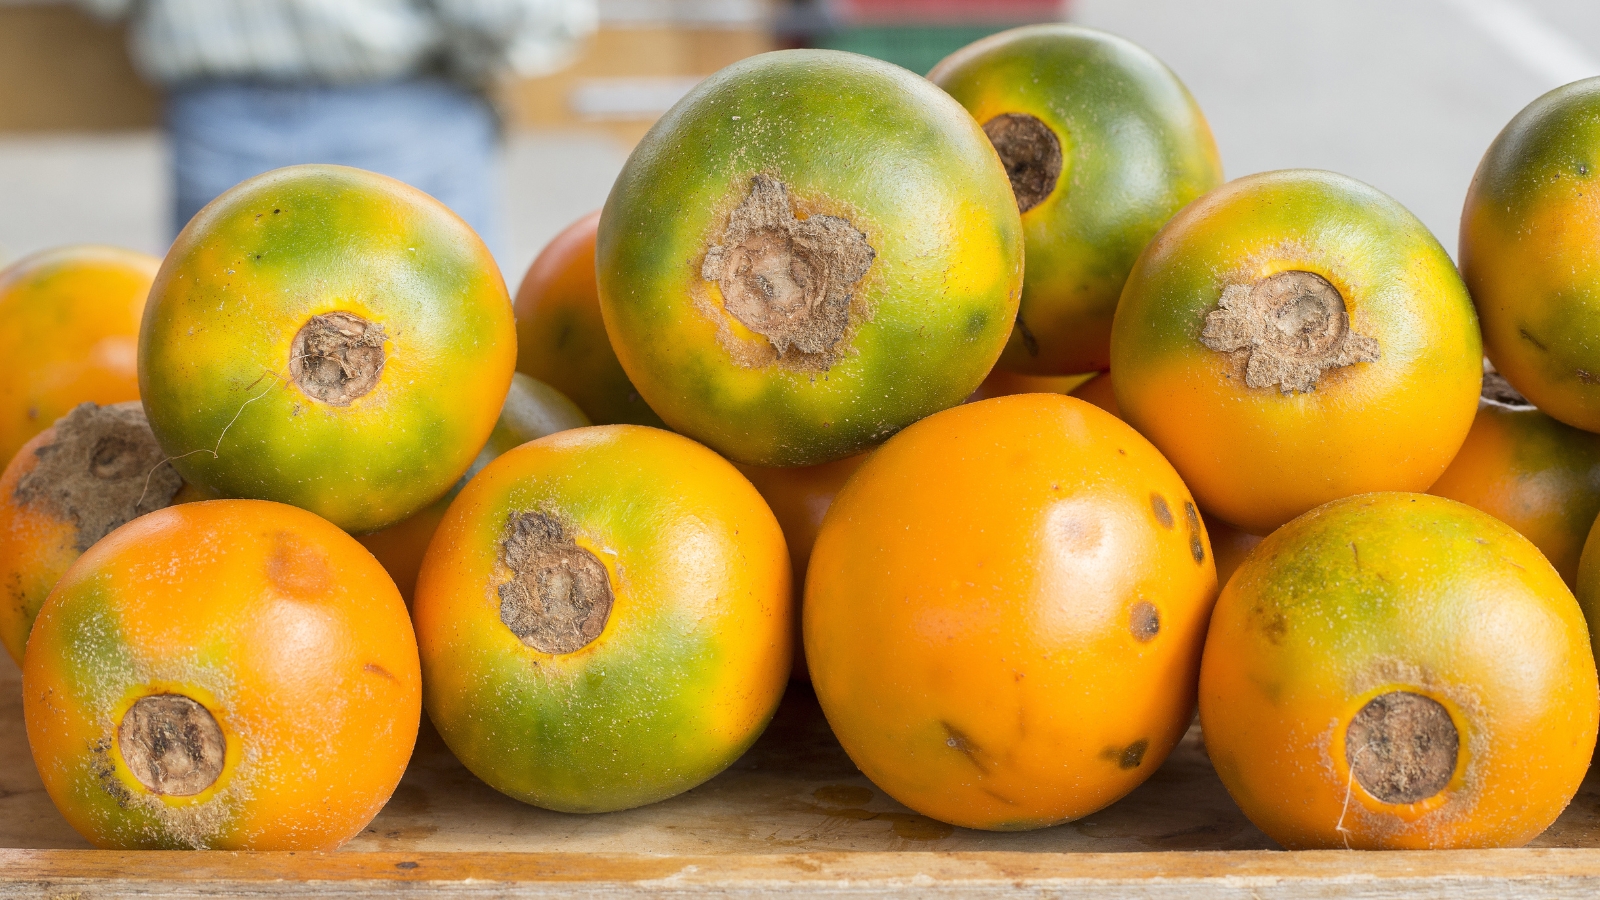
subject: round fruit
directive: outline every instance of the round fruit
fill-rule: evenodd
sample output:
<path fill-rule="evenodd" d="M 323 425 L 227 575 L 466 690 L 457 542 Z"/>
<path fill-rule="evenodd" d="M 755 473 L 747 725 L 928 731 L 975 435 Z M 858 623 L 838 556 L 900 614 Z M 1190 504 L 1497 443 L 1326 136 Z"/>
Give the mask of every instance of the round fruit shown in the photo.
<path fill-rule="evenodd" d="M 1567 426 L 1535 409 L 1500 376 L 1486 372 L 1479 410 L 1463 446 L 1429 493 L 1459 501 L 1500 519 L 1535 544 L 1570 587 L 1574 586 L 1584 542 L 1600 510 L 1600 435 Z"/>
<path fill-rule="evenodd" d="M 526 442 L 560 431 L 590 425 L 589 421 L 575 404 L 549 385 L 519 372 L 514 375 L 500 416 L 487 442 L 466 473 L 446 495 L 412 516 L 386 529 L 359 536 L 358 541 L 370 551 L 390 575 L 408 606 L 412 603 L 416 581 L 424 553 L 451 502 L 470 478 L 503 453 Z"/>
<path fill-rule="evenodd" d="M 279 169 L 238 185 L 207 206 L 180 233 L 153 286 L 139 338 L 139 384 L 152 429 L 182 477 L 223 495 L 282 501 L 316 512 L 350 532 L 375 531 L 410 516 L 441 496 L 462 476 L 494 426 L 515 364 L 515 335 L 509 300 L 492 256 L 469 227 L 437 201 L 393 179 L 356 169 L 321 165 Z"/>
<path fill-rule="evenodd" d="M 1217 584 L 1199 514 L 1179 476 L 1151 445 L 1126 425 L 1086 402 L 1058 395 L 1030 394 L 979 401 L 937 414 L 908 428 L 872 453 L 835 498 L 813 550 L 803 611 L 805 643 L 812 681 L 829 723 L 855 764 L 884 791 L 921 814 L 962 826 L 995 830 L 1036 828 L 1087 815 L 1117 800 L 1153 773 L 1190 725 L 1203 633 Z"/>
<path fill-rule="evenodd" d="M 1326 172 L 1295 170 L 1259 174 L 1233 181 L 1183 209 L 1153 240 L 1135 266 L 1118 307 L 1112 339 L 1115 396 L 1125 419 L 1164 452 L 1208 512 L 1252 532 L 1265 533 L 1325 501 L 1376 490 L 1426 490 L 1445 470 L 1471 426 L 1481 382 L 1481 343 L 1473 308 L 1449 257 L 1419 221 L 1394 200 L 1352 179 Z"/>
<path fill-rule="evenodd" d="M 595 242 L 600 215 L 598 211 L 578 220 L 557 235 L 538 255 L 523 278 L 514 303 L 518 342 L 517 370 L 549 384 L 574 401 L 595 424 L 627 423 L 662 426 L 661 420 L 642 399 L 622 369 L 606 333 L 600 309 L 595 268 Z"/>
<path fill-rule="evenodd" d="M 1109 364 L 1109 342 L 1113 315 L 1124 283 L 1137 256 L 1162 225 L 1184 205 L 1222 183 L 1222 166 L 1212 134 L 1197 104 L 1178 78 L 1150 53 L 1123 38 L 1068 24 L 1040 24 L 1009 30 L 977 41 L 940 62 L 927 76 L 971 111 L 997 149 L 1010 178 L 1026 235 L 1026 279 L 1015 328 L 998 365 L 1023 373 L 1060 375 L 1106 369 Z"/>
<path fill-rule="evenodd" d="M 0 271 L 0 360 L 5 360 L 7 369 L 0 381 L 0 461 L 10 460 L 23 444 L 82 402 L 108 404 L 139 399 L 136 371 L 136 343 L 141 311 L 161 260 L 141 253 L 102 246 L 74 246 L 33 254 Z"/>
<path fill-rule="evenodd" d="M 1531 543 L 1495 518 L 1454 501 L 1419 494 L 1375 493 L 1336 501 L 1298 518 L 1262 541 L 1222 591 L 1210 624 L 1200 682 L 1200 715 L 1207 751 L 1230 794 L 1253 823 L 1285 847 L 1378 849 L 1513 846 L 1525 843 L 1550 825 L 1576 792 L 1588 766 L 1600 716 L 1600 689 L 1582 615 L 1559 576 Z"/>
<path fill-rule="evenodd" d="M 748 478 L 772 510 L 784 534 L 791 564 L 795 597 L 803 596 L 806 572 L 819 529 L 834 497 L 867 456 L 862 454 L 817 466 L 782 468 L 739 466 L 739 470 Z M 809 680 L 799 628 L 799 605 L 795 604 L 794 661 L 791 677 L 796 680 Z"/>
<path fill-rule="evenodd" d="M 1574 590 L 1588 626 L 1593 654 L 1600 660 L 1600 517 L 1596 522 L 1589 532 L 1581 554 Z"/>
<path fill-rule="evenodd" d="M 617 424 L 570 430 L 523 445 L 492 462 L 462 490 L 443 520 L 422 564 L 414 606 L 425 677 L 425 703 L 431 720 L 456 756 L 489 786 L 525 802 L 565 812 L 599 812 L 634 807 L 674 796 L 715 776 L 745 751 L 770 721 L 789 675 L 792 620 L 789 565 L 782 532 L 758 493 L 728 462 L 686 438 L 653 428 Z"/>
<path fill-rule="evenodd" d="M 947 95 L 903 68 L 835 50 L 761 53 L 707 78 L 655 124 L 626 162 L 601 214 L 596 255 L 602 313 L 617 355 L 636 388 L 669 425 L 741 463 L 768 466 L 814 465 L 858 453 L 919 418 L 964 401 L 991 369 L 1012 326 L 1023 273 L 1023 233 L 1004 169 L 977 123 Z"/>
<path fill-rule="evenodd" d="M 420 712 L 420 675 L 413 631 L 397 592 L 372 557 L 336 527 L 301 509 L 259 501 L 226 500 L 172 506 L 131 521 L 93 546 L 65 574 L 38 615 L 23 666 L 24 717 L 34 761 L 50 797 L 72 826 L 98 847 L 122 849 L 332 850 L 370 823 L 398 784 L 416 739 Z"/>
<path fill-rule="evenodd" d="M 1541 410 L 1567 425 L 1600 432 L 1600 346 L 1591 337 L 1600 331 L 1600 78 L 1589 78 L 1548 92 L 1517 114 L 1489 147 L 1471 183 L 1461 220 L 1460 247 L 1461 270 L 1482 318 L 1485 351 L 1498 371 Z"/>
<path fill-rule="evenodd" d="M 133 518 L 191 497 L 181 497 L 186 486 L 165 461 L 137 400 L 101 407 L 85 402 L 24 445 L 0 476 L 0 639 L 20 666 L 30 630 L 46 597 L 69 566 L 98 540 Z"/>

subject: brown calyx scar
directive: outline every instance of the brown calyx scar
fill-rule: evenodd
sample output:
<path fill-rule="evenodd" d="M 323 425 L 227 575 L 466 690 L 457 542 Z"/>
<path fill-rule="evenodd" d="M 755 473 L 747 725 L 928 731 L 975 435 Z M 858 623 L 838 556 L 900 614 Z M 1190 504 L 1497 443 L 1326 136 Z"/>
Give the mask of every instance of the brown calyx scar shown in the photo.
<path fill-rule="evenodd" d="M 1000 158 L 1008 175 L 1019 211 L 1025 213 L 1041 203 L 1054 191 L 1063 169 L 1063 154 L 1060 140 L 1056 133 L 1036 117 L 1023 113 L 1004 113 L 989 120 L 982 127 Z"/>
<path fill-rule="evenodd" d="M 139 402 L 133 401 L 103 407 L 83 402 L 56 423 L 54 440 L 34 450 L 38 464 L 20 479 L 12 495 L 18 506 L 36 508 L 59 520 L 76 526 L 75 546 L 81 553 L 119 526 L 139 516 L 169 506 L 184 482 L 168 464 Z"/>
<path fill-rule="evenodd" d="M 700 277 L 718 284 L 726 311 L 747 328 L 766 338 L 780 358 L 797 354 L 813 368 L 827 369 L 839 355 L 837 347 L 849 328 L 852 294 L 877 255 L 865 236 L 846 219 L 826 214 L 797 218 L 784 183 L 773 176 L 762 174 L 753 176 L 749 193 L 731 215 L 718 241 L 707 249 L 701 265 Z"/>
<path fill-rule="evenodd" d="M 1251 388 L 1279 387 L 1283 394 L 1312 391 L 1325 370 L 1379 360 L 1380 350 L 1377 340 L 1352 331 L 1343 295 L 1328 281 L 1315 273 L 1292 270 L 1273 274 L 1248 285 L 1234 283 L 1223 290 L 1218 307 L 1207 314 L 1200 342 L 1211 350 L 1231 354 L 1244 363 L 1245 384 Z"/>
<path fill-rule="evenodd" d="M 226 743 L 219 725 L 205 706 L 181 694 L 158 694 L 141 698 L 124 714 L 116 733 L 121 755 L 134 777 L 146 788 L 157 795 L 190 796 L 202 792 L 219 778 L 224 764 Z"/>
<path fill-rule="evenodd" d="M 386 359 L 383 326 L 348 312 L 332 312 L 313 316 L 302 326 L 292 341 L 289 368 L 291 378 L 307 396 L 332 406 L 345 406 L 374 389 L 381 376 Z"/>
<path fill-rule="evenodd" d="M 500 544 L 499 561 L 509 575 L 498 587 L 501 621 L 525 644 L 548 654 L 572 653 L 592 642 L 604 630 L 614 599 L 609 575 L 603 563 L 590 551 L 577 545 L 558 519 L 540 512 L 513 513 L 509 518 Z"/>
<path fill-rule="evenodd" d="M 1385 803 L 1412 804 L 1440 793 L 1453 779 L 1459 755 L 1459 733 L 1447 709 L 1432 698 L 1408 691 L 1393 691 L 1378 696 L 1367 702 L 1346 727 L 1345 756 L 1353 777 L 1369 795 Z"/>

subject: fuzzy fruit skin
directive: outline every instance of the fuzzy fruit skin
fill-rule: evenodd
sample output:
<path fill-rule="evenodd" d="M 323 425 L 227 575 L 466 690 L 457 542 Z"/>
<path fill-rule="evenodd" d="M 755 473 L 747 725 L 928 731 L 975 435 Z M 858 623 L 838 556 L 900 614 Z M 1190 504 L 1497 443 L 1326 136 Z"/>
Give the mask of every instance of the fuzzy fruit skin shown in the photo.
<path fill-rule="evenodd" d="M 83 402 L 107 404 L 140 399 L 136 371 L 136 344 L 141 312 L 161 260 L 146 254 L 105 246 L 73 246 L 31 254 L 0 271 L 0 360 L 6 361 L 7 373 L 0 380 L 0 464 L 10 460 L 22 445 Z"/>
<path fill-rule="evenodd" d="M 1210 624 L 1200 682 L 1200 715 L 1208 753 L 1233 798 L 1253 823 L 1286 848 L 1439 849 L 1522 845 L 1551 824 L 1577 790 L 1589 763 L 1600 715 L 1600 690 L 1581 612 L 1560 577 L 1531 543 L 1502 522 L 1456 501 L 1393 491 L 1341 499 L 1298 518 L 1264 540 L 1223 589 Z M 1367 792 L 1345 761 L 1345 734 L 1349 722 L 1372 697 L 1397 689 L 1428 696 L 1446 708 L 1457 730 L 1461 749 L 1453 778 L 1439 793 L 1410 804 L 1385 803 Z"/>
<path fill-rule="evenodd" d="M 806 572 L 812 550 L 826 513 L 837 493 L 868 455 L 859 455 L 815 466 L 783 468 L 744 466 L 737 467 L 760 493 L 776 517 L 784 534 L 791 564 L 795 597 L 803 597 Z M 809 681 L 799 626 L 800 607 L 796 603 L 794 661 L 791 679 Z"/>
<path fill-rule="evenodd" d="M 668 425 L 740 463 L 768 466 L 814 465 L 860 453 L 911 422 L 965 400 L 992 367 L 1012 326 L 1023 277 L 1023 234 L 1007 176 L 983 132 L 959 104 L 924 80 L 888 63 L 837 51 L 794 50 L 765 53 L 734 64 L 705 80 L 654 125 L 627 161 L 601 213 L 596 254 L 602 314 L 618 358 L 637 389 Z M 852 293 L 850 328 L 835 347 L 844 351 L 824 373 L 780 363 L 745 368 L 720 341 L 719 326 L 740 346 L 767 351 L 774 345 L 724 311 L 717 282 L 701 278 L 704 256 L 724 235 L 729 214 L 745 199 L 758 173 L 782 180 L 798 213 L 843 216 L 877 254 Z"/>
<path fill-rule="evenodd" d="M 594 424 L 636 424 L 665 427 L 631 384 L 612 348 L 600 310 L 595 265 L 595 243 L 600 214 L 597 210 L 565 228 L 543 249 L 527 271 L 517 291 L 514 304 L 518 338 L 518 371 L 547 383 L 576 403 Z"/>
<path fill-rule="evenodd" d="M 1459 246 L 1461 270 L 1481 317 L 1486 354 L 1500 373 L 1539 409 L 1564 423 L 1590 431 L 1600 431 L 1600 347 L 1590 337 L 1600 331 L 1600 152 L 1600 78 L 1590 78 L 1550 91 L 1519 112 L 1489 146 L 1469 188 L 1462 215 Z"/>
<path fill-rule="evenodd" d="M 1471 427 L 1481 386 L 1481 340 L 1472 304 L 1449 257 L 1417 218 L 1386 195 L 1348 177 L 1320 171 L 1288 170 L 1239 178 L 1185 208 L 1151 241 L 1129 277 L 1111 335 L 1115 396 L 1124 418 L 1173 461 L 1206 512 L 1260 535 L 1327 501 L 1373 490 L 1426 490 L 1446 469 Z M 1291 270 L 1309 271 L 1329 281 L 1344 298 L 1352 331 L 1378 341 L 1380 359 L 1325 370 L 1310 392 L 1283 394 L 1277 385 L 1254 389 L 1245 385 L 1243 361 L 1200 342 L 1208 313 L 1217 309 L 1224 287 Z"/>
<path fill-rule="evenodd" d="M 1567 426 L 1531 406 L 1508 406 L 1484 398 L 1465 442 L 1450 466 L 1428 492 L 1455 500 L 1487 513 L 1508 524 L 1537 546 L 1570 588 L 1575 585 L 1584 542 L 1600 510 L 1600 435 Z"/>
<path fill-rule="evenodd" d="M 984 400 L 937 414 L 910 427 L 873 453 L 837 495 L 812 551 L 803 613 L 806 651 L 813 684 L 830 725 L 855 764 L 884 791 L 921 814 L 966 827 L 1008 831 L 1042 827 L 1094 813 L 1132 790 L 1159 766 L 1190 724 L 1205 623 L 1216 592 L 1215 572 L 1203 527 L 1181 478 L 1150 444 L 1121 422 L 1086 402 L 1058 395 L 1030 394 Z M 1140 641 L 1133 628 L 1141 602 L 1154 605 L 1160 629 Z"/>
<path fill-rule="evenodd" d="M 614 425 L 569 430 L 523 445 L 492 462 L 466 486 L 449 509 L 424 559 L 414 604 L 429 717 L 459 760 L 492 787 L 524 802 L 565 812 L 604 812 L 656 802 L 692 788 L 726 768 L 754 742 L 774 712 L 789 677 L 792 620 L 789 564 L 782 531 L 758 493 L 729 463 L 689 439 L 644 426 Z M 605 627 L 593 641 L 570 653 L 550 654 L 523 643 L 501 620 L 498 589 L 508 579 L 499 553 L 510 517 L 527 511 L 552 516 L 606 567 L 615 599 Z"/>
<path fill-rule="evenodd" d="M 353 168 L 318 165 L 283 168 L 244 182 L 212 202 L 185 227 L 164 262 L 146 308 L 139 342 L 140 388 L 152 428 L 181 476 L 225 496 L 275 500 L 311 510 L 354 534 L 376 530 L 406 518 L 442 496 L 464 473 L 494 426 L 515 367 L 515 331 L 508 294 L 491 255 L 471 229 L 440 203 L 396 180 Z M 344 311 L 384 326 L 386 361 L 375 389 L 340 408 L 314 399 L 288 377 L 292 341 L 311 316 Z"/>
<path fill-rule="evenodd" d="M 354 540 L 309 512 L 265 501 L 223 500 L 168 507 L 131 521 L 93 546 L 64 575 L 39 615 L 23 665 L 24 716 L 35 763 L 53 801 L 74 828 L 99 847 L 113 849 L 332 850 L 356 835 L 376 815 L 398 783 L 414 747 L 420 715 L 420 673 L 412 626 L 398 594 L 381 568 Z M 116 736 L 122 713 L 134 700 L 152 693 L 180 693 L 206 706 L 224 733 L 227 749 L 221 775 L 211 787 L 190 797 L 154 795 L 131 775 Z"/>
<path fill-rule="evenodd" d="M 1017 323 L 999 363 L 1002 368 L 1037 375 L 1063 375 L 1107 369 L 1112 318 L 1124 283 L 1139 253 L 1165 222 L 1184 205 L 1224 182 L 1222 165 L 1211 130 L 1196 102 L 1175 74 L 1146 50 L 1120 37 L 1068 24 L 1041 24 L 1012 29 L 977 41 L 940 62 L 927 76 L 963 104 L 980 124 L 1006 113 L 1031 115 L 1053 130 L 1062 144 L 1063 170 L 1053 193 L 1021 215 L 1026 236 L 1027 273 Z"/>
<path fill-rule="evenodd" d="M 450 504 L 471 477 L 505 452 L 524 443 L 564 430 L 587 426 L 591 423 L 576 404 L 545 383 L 519 372 L 514 375 L 500 416 L 490 437 L 466 473 L 446 495 L 412 516 L 386 529 L 358 536 L 357 540 L 374 555 L 393 579 L 408 607 L 412 604 L 418 574 L 423 556 Z"/>

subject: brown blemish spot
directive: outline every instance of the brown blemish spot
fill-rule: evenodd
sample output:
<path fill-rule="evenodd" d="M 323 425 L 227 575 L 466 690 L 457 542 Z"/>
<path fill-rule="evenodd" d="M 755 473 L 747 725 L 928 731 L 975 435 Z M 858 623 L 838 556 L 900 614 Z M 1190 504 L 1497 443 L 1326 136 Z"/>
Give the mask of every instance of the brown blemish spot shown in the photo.
<path fill-rule="evenodd" d="M 980 750 L 967 735 L 948 722 L 940 722 L 947 734 L 946 746 L 965 755 L 972 764 L 982 772 L 986 773 L 987 769 L 979 757 Z"/>
<path fill-rule="evenodd" d="M 871 789 L 859 786 L 849 785 L 826 785 L 815 790 L 812 795 L 820 802 L 827 805 L 844 807 L 853 806 L 857 807 L 865 805 L 873 799 L 874 793 Z"/>
<path fill-rule="evenodd" d="M 1600 384 L 1600 377 L 1581 368 L 1575 370 L 1575 375 L 1582 383 L 1590 385 Z"/>
<path fill-rule="evenodd" d="M 1519 331 L 1520 336 L 1541 351 L 1548 351 L 1547 346 L 1535 337 L 1525 328 L 1521 328 Z"/>
<path fill-rule="evenodd" d="M 1481 396 L 1484 400 L 1503 406 L 1514 408 L 1532 408 L 1533 406 L 1504 376 L 1497 372 L 1493 365 L 1485 358 L 1483 362 L 1483 370 Z"/>
<path fill-rule="evenodd" d="M 56 423 L 54 440 L 34 450 L 38 464 L 20 479 L 12 495 L 18 506 L 35 508 L 60 521 L 72 523 L 76 527 L 75 546 L 81 552 L 118 527 L 136 517 L 169 506 L 184 482 L 165 462 L 165 456 L 150 429 L 141 405 L 135 401 L 102 407 L 89 403 L 80 404 Z"/>
<path fill-rule="evenodd" d="M 1005 167 L 1020 212 L 1025 213 L 1041 203 L 1054 191 L 1063 169 L 1063 156 L 1060 139 L 1053 130 L 1036 117 L 1023 113 L 1005 113 L 988 120 L 982 127 Z"/>
<path fill-rule="evenodd" d="M 1133 605 L 1130 610 L 1130 631 L 1139 642 L 1147 642 L 1155 637 L 1160 631 L 1160 619 L 1158 610 L 1151 602 L 1141 600 Z"/>
<path fill-rule="evenodd" d="M 1026 350 L 1031 357 L 1038 357 L 1040 350 L 1039 345 L 1036 337 L 1029 328 L 1019 314 L 1015 322 L 1015 326 Z"/>
<path fill-rule="evenodd" d="M 375 674 L 393 681 L 398 681 L 395 676 L 382 666 L 374 663 L 368 663 L 363 665 L 363 670 L 369 673 Z"/>
<path fill-rule="evenodd" d="M 1166 500 L 1158 493 L 1152 492 L 1150 496 L 1152 509 L 1158 521 L 1164 528 L 1171 529 L 1174 525 L 1174 519 Z"/>
<path fill-rule="evenodd" d="M 1447 709 L 1431 698 L 1407 691 L 1392 691 L 1373 698 L 1352 719 L 1346 729 L 1345 757 L 1354 778 L 1371 796 L 1385 803 L 1412 804 L 1436 795 L 1450 783 L 1456 769 L 1459 752 L 1459 733 Z"/>
<path fill-rule="evenodd" d="M 1192 501 L 1184 501 L 1190 553 L 1197 565 L 1203 565 L 1205 558 L 1205 546 L 1202 537 L 1202 529 L 1197 509 Z"/>
<path fill-rule="evenodd" d="M 305 542 L 291 532 L 280 532 L 275 535 L 273 549 L 266 562 L 266 572 L 269 582 L 277 589 L 287 595 L 302 599 L 315 599 L 326 594 L 334 580 L 332 570 L 324 553 L 318 548 Z"/>
<path fill-rule="evenodd" d="M 1200 342 L 1213 351 L 1230 354 L 1243 363 L 1246 386 L 1253 388 L 1278 387 L 1283 394 L 1313 391 L 1323 371 L 1380 359 L 1379 342 L 1351 330 L 1345 299 L 1331 283 L 1314 273 L 1290 269 L 1247 284 L 1233 284 L 1224 288 L 1217 308 L 1208 313 Z"/>
<path fill-rule="evenodd" d="M 124 715 L 117 729 L 118 747 L 127 766 L 137 780 L 153 793 L 174 796 L 193 796 L 211 786 L 221 774 L 225 752 L 225 740 L 217 721 L 203 705 L 181 694 L 159 694 L 144 697 L 135 702 Z"/>
<path fill-rule="evenodd" d="M 775 177 L 759 173 L 753 177 L 748 195 L 731 214 L 718 242 L 708 248 L 701 266 L 701 278 L 718 283 L 726 311 L 747 328 L 767 338 L 780 358 L 793 352 L 824 372 L 838 356 L 837 347 L 848 329 L 852 292 L 877 255 L 864 234 L 843 217 L 819 214 L 797 219 L 785 185 Z"/>
<path fill-rule="evenodd" d="M 525 644 L 548 654 L 572 653 L 593 641 L 603 631 L 614 601 L 608 572 L 594 553 L 576 545 L 558 520 L 540 512 L 513 513 L 509 518 L 500 546 L 500 562 L 509 572 L 509 578 L 499 585 L 501 621 Z"/>
<path fill-rule="evenodd" d="M 381 376 L 386 359 L 383 326 L 348 312 L 333 312 L 313 316 L 302 326 L 292 341 L 289 368 L 291 378 L 307 396 L 333 406 L 345 406 L 374 389 Z"/>
<path fill-rule="evenodd" d="M 1140 739 L 1123 748 L 1107 748 L 1100 752 L 1101 758 L 1115 762 L 1120 769 L 1129 770 L 1136 768 L 1141 764 L 1150 743 L 1147 739 Z"/>

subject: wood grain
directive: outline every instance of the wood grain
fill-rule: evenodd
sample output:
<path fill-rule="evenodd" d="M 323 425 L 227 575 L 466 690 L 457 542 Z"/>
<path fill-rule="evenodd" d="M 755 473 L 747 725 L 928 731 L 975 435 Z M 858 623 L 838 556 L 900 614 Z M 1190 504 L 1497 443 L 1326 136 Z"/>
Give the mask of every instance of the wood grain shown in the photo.
<path fill-rule="evenodd" d="M 1448 893 L 1453 898 L 1520 896 L 1600 898 L 1600 781 L 1593 774 L 1559 822 L 1525 850 L 1427 853 L 1281 853 L 1232 805 L 1193 732 L 1149 782 L 1109 809 L 1068 825 L 1021 834 L 994 834 L 954 828 L 914 814 L 873 788 L 835 743 L 808 690 L 792 691 L 768 733 L 728 772 L 674 800 L 627 812 L 590 816 L 553 813 L 520 804 L 487 788 L 456 762 L 429 727 L 400 788 L 373 824 L 338 853 L 131 853 L 89 850 L 53 808 L 30 761 L 20 715 L 20 686 L 15 666 L 0 658 L 0 848 L 0 889 L 0 896 L 190 897 L 197 888 L 237 896 L 377 896 L 416 889 L 441 898 L 503 895 L 612 897 L 665 896 L 712 891 L 747 896 L 960 897 L 1005 896 L 1186 898 L 1239 897 L 1390 897 Z"/>

